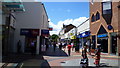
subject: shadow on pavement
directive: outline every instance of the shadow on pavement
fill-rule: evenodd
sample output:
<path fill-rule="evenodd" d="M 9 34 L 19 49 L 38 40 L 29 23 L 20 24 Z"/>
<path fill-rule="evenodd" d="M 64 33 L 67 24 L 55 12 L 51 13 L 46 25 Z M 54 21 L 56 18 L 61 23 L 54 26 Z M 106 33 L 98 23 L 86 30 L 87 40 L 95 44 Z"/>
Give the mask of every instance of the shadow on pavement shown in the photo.
<path fill-rule="evenodd" d="M 2 63 L 17 63 L 19 64 L 15 67 L 20 68 L 35 68 L 33 67 L 38 68 L 50 68 L 50 66 L 48 62 L 46 62 L 48 61 L 43 58 L 43 55 L 38 55 L 24 54 L 9 54 L 9 55 L 3 58 L 2 59 Z M 10 67 L 10 66 L 9 65 L 9 67 Z"/>
<path fill-rule="evenodd" d="M 48 56 L 57 57 L 68 57 L 67 53 L 62 50 L 60 50 L 60 49 L 56 47 L 56 50 L 54 52 L 53 47 L 51 47 L 47 49 L 49 50 L 46 51 L 46 53 L 44 53 L 44 56 Z"/>
<path fill-rule="evenodd" d="M 44 59 L 42 55 L 37 55 L 25 54 L 9 54 L 9 55 L 2 58 L 2 62 L 5 63 L 18 63 L 22 62 L 26 60 L 33 59 Z"/>

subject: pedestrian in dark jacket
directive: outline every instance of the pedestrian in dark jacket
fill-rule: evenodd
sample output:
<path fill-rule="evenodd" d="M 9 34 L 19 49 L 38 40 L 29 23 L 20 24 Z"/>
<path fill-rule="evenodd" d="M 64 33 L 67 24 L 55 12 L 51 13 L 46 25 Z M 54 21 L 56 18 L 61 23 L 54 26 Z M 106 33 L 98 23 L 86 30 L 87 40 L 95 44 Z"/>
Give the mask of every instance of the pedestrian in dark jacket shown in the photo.
<path fill-rule="evenodd" d="M 55 51 L 56 48 L 56 43 L 54 41 L 53 45 L 54 53 L 56 50 Z"/>
<path fill-rule="evenodd" d="M 17 44 L 17 50 L 18 54 L 21 53 L 21 41 L 19 40 Z"/>
<path fill-rule="evenodd" d="M 62 50 L 62 43 L 59 44 L 59 49 Z"/>
<path fill-rule="evenodd" d="M 84 47 L 82 49 L 82 56 L 83 58 L 87 58 L 87 46 L 85 44 Z"/>
<path fill-rule="evenodd" d="M 94 64 L 97 66 L 99 66 L 100 62 L 100 57 L 101 51 L 100 44 L 98 44 L 97 47 L 98 48 L 94 51 L 96 51 L 95 54 L 94 60 L 95 58 Z"/>

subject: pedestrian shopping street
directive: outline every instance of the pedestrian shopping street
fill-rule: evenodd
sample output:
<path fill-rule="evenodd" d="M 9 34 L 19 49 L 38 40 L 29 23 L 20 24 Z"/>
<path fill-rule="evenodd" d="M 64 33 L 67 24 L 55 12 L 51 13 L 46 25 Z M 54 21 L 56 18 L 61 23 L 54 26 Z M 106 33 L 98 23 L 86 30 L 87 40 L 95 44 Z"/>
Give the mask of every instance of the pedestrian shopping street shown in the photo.
<path fill-rule="evenodd" d="M 4 68 L 12 67 L 15 68 L 15 67 L 22 68 L 27 68 L 25 67 L 29 68 L 27 67 L 32 68 L 34 67 L 37 68 L 35 67 L 40 68 L 69 68 L 67 67 L 71 68 L 75 67 L 76 68 L 80 68 L 80 61 L 82 57 L 81 58 L 81 53 L 77 53 L 73 51 L 72 50 L 71 56 L 68 56 L 67 53 L 67 48 L 64 52 L 64 50 L 61 50 L 57 47 L 54 53 L 52 45 L 46 52 L 41 55 L 32 56 L 31 54 L 24 54 L 24 55 L 22 54 L 16 57 L 12 55 L 13 56 L 9 56 L 9 58 L 8 58 L 5 60 L 4 60 L 3 64 L 0 64 L 4 66 Z M 104 57 L 101 57 L 100 63 L 100 67 L 98 68 L 119 68 L 117 67 L 118 65 L 118 58 L 116 57 L 110 57 L 104 54 L 103 54 L 100 56 L 104 55 Z M 94 63 L 94 59 L 89 55 L 88 54 L 89 62 L 89 68 L 96 68 L 94 64 L 92 63 Z"/>
<path fill-rule="evenodd" d="M 54 68 L 84 68 L 82 67 L 89 68 L 97 68 L 95 67 L 104 68 L 120 68 L 120 14 L 120 1 L 113 2 L 113 0 L 88 0 L 88 2 L 85 0 L 78 2 L 70 0 L 70 3 L 69 1 L 61 0 L 56 0 L 52 2 L 48 2 L 45 0 L 45 2 L 40 0 L 33 0 L 33 2 L 26 2 L 19 0 L 3 0 L 1 1 L 0 2 L 0 35 L 0 59 L 1 63 L 0 64 L 0 68 Z"/>

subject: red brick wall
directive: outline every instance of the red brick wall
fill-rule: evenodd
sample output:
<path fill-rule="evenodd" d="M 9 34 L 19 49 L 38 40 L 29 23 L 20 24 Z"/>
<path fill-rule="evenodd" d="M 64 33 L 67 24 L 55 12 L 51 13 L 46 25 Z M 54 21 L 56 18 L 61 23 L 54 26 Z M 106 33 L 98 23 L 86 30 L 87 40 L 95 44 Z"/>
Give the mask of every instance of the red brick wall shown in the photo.
<path fill-rule="evenodd" d="M 101 2 L 94 2 L 93 6 L 90 2 L 90 30 L 92 35 L 96 35 L 101 25 L 102 24 L 104 28 L 105 28 L 107 32 L 113 32 L 113 30 L 108 30 L 107 28 L 107 24 L 104 22 L 106 22 L 102 16 L 102 6 Z M 118 10 L 117 5 L 118 7 L 118 2 L 113 2 L 112 5 L 112 13 L 113 11 L 112 22 L 111 23 L 115 31 L 115 33 L 118 29 Z M 97 11 L 100 13 L 100 20 L 93 22 L 91 22 L 91 18 L 92 14 L 96 15 Z"/>

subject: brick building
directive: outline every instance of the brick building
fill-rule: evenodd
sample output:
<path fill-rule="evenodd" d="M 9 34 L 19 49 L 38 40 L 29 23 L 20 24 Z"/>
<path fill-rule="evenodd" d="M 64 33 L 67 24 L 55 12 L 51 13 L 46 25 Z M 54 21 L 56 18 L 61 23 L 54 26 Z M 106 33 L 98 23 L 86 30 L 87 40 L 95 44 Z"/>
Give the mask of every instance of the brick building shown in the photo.
<path fill-rule="evenodd" d="M 91 0 L 90 5 L 90 25 L 91 39 L 93 46 L 92 44 L 92 49 L 95 49 L 97 44 L 101 44 L 102 52 L 104 53 L 108 53 L 109 55 L 112 54 L 116 55 L 120 55 L 120 50 L 119 52 L 120 48 L 119 50 L 120 46 L 119 48 L 120 44 L 120 38 L 118 36 L 118 31 L 120 31 L 119 28 L 120 30 L 120 26 L 118 26 L 120 21 L 119 22 L 120 8 L 117 6 L 120 5 L 120 2 L 92 2 Z"/>

